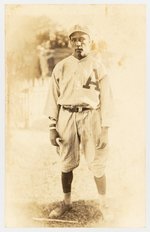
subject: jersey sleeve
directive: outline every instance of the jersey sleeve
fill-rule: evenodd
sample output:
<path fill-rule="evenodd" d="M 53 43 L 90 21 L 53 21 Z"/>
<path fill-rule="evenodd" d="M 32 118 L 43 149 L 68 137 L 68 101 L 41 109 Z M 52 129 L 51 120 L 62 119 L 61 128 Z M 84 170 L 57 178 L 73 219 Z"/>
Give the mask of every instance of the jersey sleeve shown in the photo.
<path fill-rule="evenodd" d="M 107 74 L 105 69 L 104 68 L 102 74 L 101 72 L 100 87 L 100 99 L 101 117 L 101 123 L 102 127 L 110 127 L 112 123 L 113 109 L 113 97 L 111 88 L 109 78 Z"/>
<path fill-rule="evenodd" d="M 57 121 L 59 110 L 59 105 L 57 104 L 60 93 L 59 88 L 59 72 L 57 67 L 55 67 L 52 73 L 51 79 L 50 80 L 50 84 L 48 93 L 44 110 L 44 114 L 49 117 L 50 121 L 51 119 L 51 124 L 54 125 Z"/>

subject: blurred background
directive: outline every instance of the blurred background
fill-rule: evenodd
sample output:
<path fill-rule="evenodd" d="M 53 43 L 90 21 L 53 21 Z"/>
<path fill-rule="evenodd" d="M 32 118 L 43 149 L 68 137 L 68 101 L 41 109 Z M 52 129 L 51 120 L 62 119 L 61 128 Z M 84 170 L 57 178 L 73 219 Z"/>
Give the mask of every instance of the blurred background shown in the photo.
<path fill-rule="evenodd" d="M 109 131 L 110 143 L 110 152 L 107 169 L 108 183 L 108 192 L 111 199 L 111 209 L 115 216 L 114 221 L 104 226 L 113 227 L 121 227 L 134 226 L 141 227 L 145 225 L 145 176 L 146 172 L 145 153 L 146 110 L 145 106 L 146 86 L 146 5 L 134 4 L 112 4 L 59 5 L 41 4 L 11 5 L 7 4 L 5 8 L 5 63 L 6 83 L 5 87 L 6 93 L 6 163 L 5 174 L 6 226 L 11 227 L 22 227 L 36 226 L 32 219 L 40 208 L 42 213 L 43 206 L 61 199 L 60 170 L 59 158 L 49 141 L 48 120 L 43 114 L 47 94 L 52 71 L 57 62 L 71 54 L 67 34 L 70 27 L 75 24 L 85 24 L 91 28 L 93 42 L 92 49 L 99 60 L 100 58 L 107 68 L 112 89 L 114 101 L 113 123 Z M 73 200 L 83 199 L 88 200 L 95 198 L 96 190 L 91 174 L 87 169 L 83 159 L 81 156 L 81 164 L 75 171 L 75 175 L 73 191 Z M 91 221 L 94 216 L 90 215 L 85 225 L 103 226 Z M 82 185 L 83 190 L 79 191 Z M 49 223 L 49 227 L 54 226 Z"/>

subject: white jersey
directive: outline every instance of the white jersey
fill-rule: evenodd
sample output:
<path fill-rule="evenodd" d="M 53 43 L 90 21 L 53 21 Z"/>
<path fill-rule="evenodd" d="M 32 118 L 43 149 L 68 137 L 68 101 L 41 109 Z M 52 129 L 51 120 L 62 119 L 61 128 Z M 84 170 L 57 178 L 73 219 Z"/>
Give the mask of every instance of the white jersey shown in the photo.
<path fill-rule="evenodd" d="M 101 114 L 102 126 L 110 126 L 110 118 L 111 112 L 112 98 L 110 88 L 106 71 L 102 63 L 98 61 L 94 55 L 90 54 L 88 56 L 80 60 L 77 59 L 72 55 L 64 59 L 57 64 L 54 69 L 52 75 L 50 82 L 50 88 L 45 109 L 46 115 L 57 121 L 58 114 L 59 110 L 59 105 L 67 105 L 71 106 L 78 105 L 76 106 L 83 105 L 94 109 L 101 108 Z"/>

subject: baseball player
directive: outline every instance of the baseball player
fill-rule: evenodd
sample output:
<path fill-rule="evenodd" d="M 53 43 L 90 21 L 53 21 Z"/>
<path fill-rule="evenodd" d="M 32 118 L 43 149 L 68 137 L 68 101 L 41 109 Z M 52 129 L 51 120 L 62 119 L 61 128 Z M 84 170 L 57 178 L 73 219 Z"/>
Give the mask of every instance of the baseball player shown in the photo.
<path fill-rule="evenodd" d="M 71 188 L 73 177 L 73 170 L 79 165 L 80 159 L 81 148 L 87 162 L 88 168 L 92 171 L 99 195 L 101 211 L 105 207 L 106 189 L 106 181 L 105 170 L 108 153 L 108 128 L 110 127 L 111 115 L 111 103 L 112 99 L 111 92 L 106 70 L 102 64 L 91 51 L 91 46 L 92 42 L 89 30 L 87 27 L 83 27 L 79 25 L 75 25 L 71 30 L 69 34 L 69 39 L 72 50 L 72 54 L 58 63 L 55 67 L 53 71 L 50 84 L 50 88 L 45 109 L 46 113 L 50 120 L 50 141 L 53 146 L 57 146 L 61 161 L 61 178 L 64 197 L 63 201 L 60 205 L 50 212 L 49 217 L 53 217 L 57 218 L 72 208 L 71 195 Z"/>

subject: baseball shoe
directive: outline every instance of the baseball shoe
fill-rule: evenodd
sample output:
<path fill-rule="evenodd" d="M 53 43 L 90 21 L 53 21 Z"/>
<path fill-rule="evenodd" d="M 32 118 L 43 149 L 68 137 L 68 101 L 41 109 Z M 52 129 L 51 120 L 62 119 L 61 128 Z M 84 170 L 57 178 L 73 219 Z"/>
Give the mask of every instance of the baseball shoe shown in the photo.
<path fill-rule="evenodd" d="M 49 217 L 50 218 L 57 218 L 61 216 L 66 212 L 70 211 L 72 209 L 72 205 L 71 204 L 67 205 L 63 202 L 65 201 L 61 202 L 59 206 L 58 206 L 50 212 Z"/>
<path fill-rule="evenodd" d="M 104 198 L 100 200 L 100 207 L 107 209 L 109 208 L 108 200 L 105 198 Z"/>
<path fill-rule="evenodd" d="M 100 206 L 100 210 L 102 214 L 101 220 L 104 222 L 112 222 L 114 220 L 114 216 L 110 209 L 108 207 L 107 208 L 105 204 L 104 206 Z"/>
<path fill-rule="evenodd" d="M 99 208 L 102 214 L 101 220 L 104 222 L 112 222 L 114 219 L 113 213 L 111 211 L 108 200 L 106 197 L 102 197 L 99 202 Z"/>

